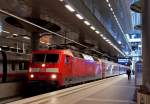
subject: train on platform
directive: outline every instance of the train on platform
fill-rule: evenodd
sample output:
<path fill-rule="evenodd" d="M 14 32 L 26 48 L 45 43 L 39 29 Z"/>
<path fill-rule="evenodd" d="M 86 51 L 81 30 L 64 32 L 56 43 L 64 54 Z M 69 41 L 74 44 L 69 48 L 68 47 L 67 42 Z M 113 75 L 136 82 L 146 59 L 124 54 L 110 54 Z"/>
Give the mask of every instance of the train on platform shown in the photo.
<path fill-rule="evenodd" d="M 101 79 L 105 78 L 122 74 L 126 73 L 126 71 L 129 67 L 112 62 L 102 59 L 97 58 L 83 53 L 78 52 L 68 49 L 53 49 L 51 50 L 36 50 L 32 52 L 32 57 L 28 73 L 28 81 L 32 83 L 38 82 L 50 85 L 54 85 L 58 87 L 71 85 L 74 84 L 90 81 L 94 80 Z"/>
<path fill-rule="evenodd" d="M 4 82 L 2 81 L 2 78 L 4 74 L 4 69 L 7 73 L 6 76 L 6 80 L 5 82 L 9 82 L 24 81 L 22 80 L 26 81 L 28 79 L 27 74 L 29 67 L 29 61 L 30 55 L 28 54 L 17 53 L 15 52 L 4 51 L 7 58 L 5 65 L 7 65 L 5 68 L 3 65 L 3 61 L 4 61 L 1 51 L 0 54 L 0 83 Z"/>

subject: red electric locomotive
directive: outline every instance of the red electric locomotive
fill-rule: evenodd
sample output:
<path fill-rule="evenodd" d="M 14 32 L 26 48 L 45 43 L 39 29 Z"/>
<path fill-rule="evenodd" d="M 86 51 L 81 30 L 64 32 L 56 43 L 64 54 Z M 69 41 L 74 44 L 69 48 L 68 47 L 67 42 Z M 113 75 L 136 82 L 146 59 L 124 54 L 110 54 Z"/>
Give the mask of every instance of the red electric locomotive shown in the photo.
<path fill-rule="evenodd" d="M 66 86 L 66 85 L 78 83 L 87 81 L 91 80 L 100 79 L 103 77 L 106 77 L 120 74 L 119 71 L 119 65 L 117 64 L 106 62 L 103 60 L 97 59 L 93 59 L 93 57 L 85 54 L 69 50 L 69 49 L 60 50 L 56 49 L 52 49 L 54 50 L 41 50 L 33 51 L 32 54 L 32 58 L 28 74 L 29 81 L 35 81 L 44 82 L 57 85 L 58 86 Z M 105 67 L 105 68 L 102 67 L 106 66 Z"/>

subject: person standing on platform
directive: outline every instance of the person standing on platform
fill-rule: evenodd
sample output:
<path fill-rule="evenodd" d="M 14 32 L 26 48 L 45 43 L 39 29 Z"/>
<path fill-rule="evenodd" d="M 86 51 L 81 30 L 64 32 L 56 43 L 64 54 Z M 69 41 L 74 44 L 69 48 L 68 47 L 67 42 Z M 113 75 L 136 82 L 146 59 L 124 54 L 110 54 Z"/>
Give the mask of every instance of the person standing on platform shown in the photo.
<path fill-rule="evenodd" d="M 128 80 L 130 80 L 131 76 L 131 70 L 129 69 L 127 69 Z"/>

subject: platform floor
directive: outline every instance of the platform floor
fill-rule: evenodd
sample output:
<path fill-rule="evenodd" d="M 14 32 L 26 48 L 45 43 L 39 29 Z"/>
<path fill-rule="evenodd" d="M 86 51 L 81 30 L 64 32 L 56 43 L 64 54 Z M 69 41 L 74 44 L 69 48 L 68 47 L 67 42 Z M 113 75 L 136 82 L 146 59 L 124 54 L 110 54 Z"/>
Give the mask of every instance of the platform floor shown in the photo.
<path fill-rule="evenodd" d="M 60 94 L 49 94 L 49 98 L 47 95 L 41 95 L 44 97 L 38 96 L 34 97 L 29 99 L 23 100 L 17 103 L 18 102 L 11 103 L 14 104 L 137 104 L 134 102 L 135 86 L 134 80 L 132 77 L 132 80 L 128 80 L 126 75 L 123 75 L 112 78 L 110 78 L 103 80 L 101 80 L 98 85 L 81 90 L 77 91 L 70 92 L 72 91 L 67 91 L 70 93 L 65 93 L 58 95 Z M 80 89 L 79 87 L 78 89 Z"/>
<path fill-rule="evenodd" d="M 99 92 L 98 90 L 97 92 L 82 99 L 76 103 L 74 104 L 137 104 L 133 101 L 135 101 L 135 86 L 133 77 L 132 80 L 127 80 L 127 77 L 125 76 L 119 77 L 119 80 L 116 81 L 112 81 L 115 83 L 111 83 L 110 86 L 108 86 L 103 89 L 104 88 L 99 88 Z"/>

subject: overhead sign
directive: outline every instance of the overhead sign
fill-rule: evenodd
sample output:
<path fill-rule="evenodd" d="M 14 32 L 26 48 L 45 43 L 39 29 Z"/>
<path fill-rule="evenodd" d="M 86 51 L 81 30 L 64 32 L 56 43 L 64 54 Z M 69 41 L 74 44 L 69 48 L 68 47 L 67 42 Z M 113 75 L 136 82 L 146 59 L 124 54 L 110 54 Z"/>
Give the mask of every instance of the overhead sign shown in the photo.
<path fill-rule="evenodd" d="M 118 62 L 128 62 L 130 60 L 128 59 L 118 59 Z"/>

